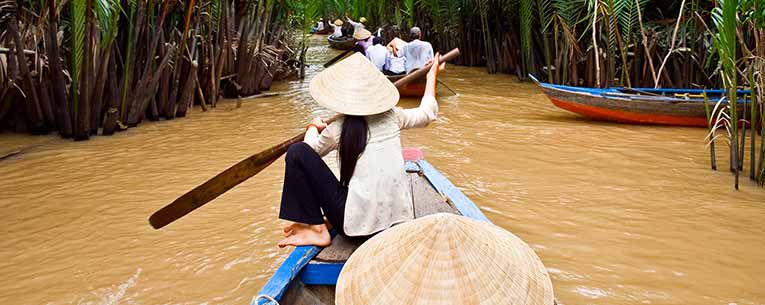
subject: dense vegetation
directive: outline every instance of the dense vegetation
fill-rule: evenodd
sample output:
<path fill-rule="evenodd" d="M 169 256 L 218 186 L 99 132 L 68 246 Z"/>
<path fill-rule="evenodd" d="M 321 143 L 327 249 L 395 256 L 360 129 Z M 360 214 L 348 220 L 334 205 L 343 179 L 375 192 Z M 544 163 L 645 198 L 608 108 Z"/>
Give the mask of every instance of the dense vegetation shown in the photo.
<path fill-rule="evenodd" d="M 0 128 L 42 134 L 56 129 L 62 136 L 83 139 L 100 132 L 107 135 L 145 120 L 169 119 L 185 115 L 192 104 L 213 108 L 220 96 L 246 96 L 268 88 L 272 80 L 299 69 L 305 55 L 308 30 L 318 18 L 367 17 L 370 29 L 382 28 L 384 39 L 405 35 L 409 27 L 419 25 L 437 50 L 445 51 L 458 46 L 462 51 L 458 64 L 486 67 L 489 73 L 509 73 L 524 78 L 531 73 L 549 82 L 592 87 L 619 86 L 642 87 L 737 88 L 753 89 L 745 117 L 738 118 L 736 105 L 714 107 L 718 101 L 710 101 L 710 139 L 726 138 L 730 144 L 731 170 L 737 174 L 743 166 L 747 127 L 749 131 L 750 177 L 765 181 L 763 123 L 763 80 L 765 76 L 765 0 L 692 0 L 670 1 L 644 0 L 307 0 L 173 0 L 0 0 L 0 22 L 3 26 L 0 47 Z M 742 99 L 731 90 L 727 100 Z"/>
<path fill-rule="evenodd" d="M 144 119 L 154 120 L 184 117 L 192 104 L 200 104 L 203 110 L 215 106 L 220 96 L 251 95 L 268 88 L 274 78 L 289 73 L 295 53 L 288 47 L 291 37 L 285 9 L 275 9 L 273 1 L 226 1 L 196 0 L 176 1 L 141 0 L 0 0 L 0 22 L 3 26 L 0 54 L 0 129 L 10 129 L 19 132 L 44 133 L 56 130 L 63 136 L 81 140 L 99 132 L 106 135 L 136 125 Z"/>

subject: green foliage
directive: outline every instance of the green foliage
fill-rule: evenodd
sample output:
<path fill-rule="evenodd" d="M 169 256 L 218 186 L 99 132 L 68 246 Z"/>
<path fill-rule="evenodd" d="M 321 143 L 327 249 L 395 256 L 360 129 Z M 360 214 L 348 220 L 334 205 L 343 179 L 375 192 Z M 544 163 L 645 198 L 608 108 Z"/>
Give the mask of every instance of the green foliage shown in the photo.
<path fill-rule="evenodd" d="M 72 0 L 71 7 L 72 22 L 71 27 L 71 60 L 70 71 L 72 80 L 71 87 L 72 103 L 73 109 L 75 116 L 78 112 L 79 102 L 79 91 L 80 69 L 83 58 L 84 44 L 85 30 L 86 0 Z"/>
<path fill-rule="evenodd" d="M 404 6 L 403 11 L 404 15 L 406 15 L 408 25 L 406 26 L 410 27 L 414 26 L 415 22 L 414 20 L 415 8 L 414 0 L 404 0 L 403 3 Z"/>
<path fill-rule="evenodd" d="M 519 8 L 520 36 L 522 67 L 523 65 L 523 76 L 529 73 L 533 73 L 534 69 L 532 62 L 532 33 L 533 13 L 532 0 L 521 0 Z"/>
<path fill-rule="evenodd" d="M 630 41 L 634 39 L 635 34 L 639 29 L 639 15 L 638 10 L 643 11 L 649 0 L 612 0 L 613 4 L 613 12 L 618 20 L 620 33 L 624 41 Z"/>
<path fill-rule="evenodd" d="M 444 27 L 443 17 L 442 12 L 441 5 L 439 0 L 418 0 L 418 4 L 424 11 L 428 12 L 431 19 L 433 23 L 433 29 L 437 32 L 442 31 Z"/>
<path fill-rule="evenodd" d="M 94 10 L 97 21 L 98 21 L 101 35 L 101 46 L 102 48 L 106 47 L 109 42 L 115 38 L 118 32 L 118 23 L 122 9 L 119 0 L 94 0 Z"/>
<path fill-rule="evenodd" d="M 553 9 L 552 0 L 537 0 L 537 10 L 539 17 L 539 22 L 541 25 L 541 31 L 544 33 L 548 32 L 553 20 L 553 16 L 554 14 Z"/>

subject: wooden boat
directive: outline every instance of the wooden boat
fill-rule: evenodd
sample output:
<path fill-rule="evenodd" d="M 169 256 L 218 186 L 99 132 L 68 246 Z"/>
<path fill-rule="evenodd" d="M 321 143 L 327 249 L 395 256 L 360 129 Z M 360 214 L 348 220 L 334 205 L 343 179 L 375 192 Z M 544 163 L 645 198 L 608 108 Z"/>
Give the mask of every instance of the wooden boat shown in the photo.
<path fill-rule="evenodd" d="M 325 27 L 324 29 L 320 30 L 316 30 L 316 28 L 312 28 L 310 32 L 313 34 L 322 35 L 327 35 L 332 32 L 331 31 L 330 29 Z"/>
<path fill-rule="evenodd" d="M 256 297 L 251 301 L 251 305 L 276 304 L 272 300 L 282 305 L 328 305 L 335 304 L 335 286 L 339 274 L 346 260 L 359 245 L 338 235 L 334 237 L 331 246 L 324 248 L 309 246 L 296 247 L 275 272 Z M 488 218 L 481 212 L 479 208 L 458 189 L 442 174 L 422 158 L 422 152 L 417 149 L 404 149 L 405 167 L 413 192 L 415 218 L 441 212 L 453 213 L 489 222 Z"/>
<path fill-rule="evenodd" d="M 401 97 L 409 97 L 418 98 L 423 96 L 425 89 L 426 77 L 422 77 L 422 78 L 407 84 L 402 87 L 398 89 Z M 398 80 L 402 78 L 407 75 L 388 75 L 387 78 L 393 83 Z"/>
<path fill-rule="evenodd" d="M 707 120 L 706 111 L 702 94 L 707 93 L 710 112 L 714 109 L 715 103 L 724 95 L 724 90 L 680 89 L 631 88 L 614 87 L 610 88 L 592 88 L 557 85 L 539 82 L 536 78 L 530 75 L 533 80 L 537 83 L 555 106 L 594 119 L 624 123 L 703 127 L 707 127 Z M 739 90 L 738 94 L 742 96 L 751 94 L 750 90 Z M 738 104 L 743 106 L 746 101 L 740 98 Z M 739 115 L 743 113 L 744 107 L 740 107 Z"/>
<path fill-rule="evenodd" d="M 355 43 L 353 38 L 345 36 L 341 37 L 328 36 L 327 39 L 329 46 L 335 49 L 342 50 L 347 50 L 353 48 Z"/>

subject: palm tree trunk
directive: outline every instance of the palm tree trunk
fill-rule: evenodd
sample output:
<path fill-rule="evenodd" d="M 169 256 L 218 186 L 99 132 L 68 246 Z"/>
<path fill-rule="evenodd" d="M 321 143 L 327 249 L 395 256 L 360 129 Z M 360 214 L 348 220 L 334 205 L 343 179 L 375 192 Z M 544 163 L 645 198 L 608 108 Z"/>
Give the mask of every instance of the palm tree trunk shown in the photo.
<path fill-rule="evenodd" d="M 67 99 L 66 86 L 63 75 L 59 52 L 57 36 L 58 28 L 57 22 L 58 18 L 55 0 L 47 0 L 49 22 L 46 33 L 47 33 L 46 47 L 50 68 L 50 76 L 52 84 L 52 97 L 56 110 L 58 130 L 62 137 L 67 138 L 72 136 L 72 123 L 69 111 L 70 107 Z"/>
<path fill-rule="evenodd" d="M 8 31 L 14 42 L 15 55 L 21 77 L 27 98 L 27 105 L 26 110 L 28 118 L 33 125 L 32 127 L 35 131 L 39 131 L 43 128 L 44 122 L 41 109 L 37 95 L 37 91 L 35 86 L 23 51 L 24 49 L 20 36 L 16 14 L 12 14 L 7 23 Z"/>

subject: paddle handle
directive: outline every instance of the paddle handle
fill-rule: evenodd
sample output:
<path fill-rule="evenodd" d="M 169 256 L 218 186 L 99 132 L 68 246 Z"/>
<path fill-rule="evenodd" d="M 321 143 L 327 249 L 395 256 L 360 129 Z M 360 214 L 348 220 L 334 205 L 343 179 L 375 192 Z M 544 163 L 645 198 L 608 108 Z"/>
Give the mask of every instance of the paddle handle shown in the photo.
<path fill-rule="evenodd" d="M 353 51 L 353 49 L 349 49 L 344 51 L 343 52 L 330 60 L 326 63 L 324 65 L 325 69 L 326 68 L 332 65 L 336 62 L 343 58 L 349 53 L 352 51 Z"/>
<path fill-rule="evenodd" d="M 394 83 L 397 89 L 399 89 L 406 85 L 423 77 L 428 73 L 432 65 L 432 62 L 408 74 Z M 441 62 L 449 62 L 461 54 L 459 48 L 455 48 L 445 54 L 441 55 Z"/>

